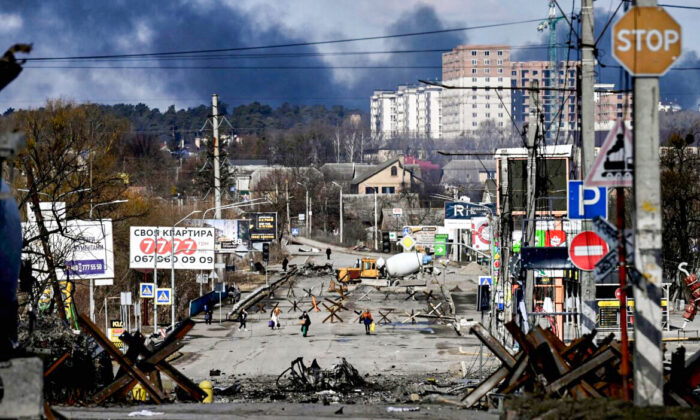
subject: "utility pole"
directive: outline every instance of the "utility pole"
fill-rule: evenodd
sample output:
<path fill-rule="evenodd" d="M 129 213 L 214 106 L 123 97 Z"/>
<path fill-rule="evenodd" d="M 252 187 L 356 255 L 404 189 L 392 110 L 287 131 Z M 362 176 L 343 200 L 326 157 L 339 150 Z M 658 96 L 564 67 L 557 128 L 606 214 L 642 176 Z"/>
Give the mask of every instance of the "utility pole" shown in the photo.
<path fill-rule="evenodd" d="M 305 235 L 306 237 L 310 237 L 309 226 L 309 218 L 310 220 L 309 211 L 309 196 L 308 187 L 305 186 L 306 189 L 305 194 Z"/>
<path fill-rule="evenodd" d="M 581 179 L 585 179 L 592 167 L 594 158 L 595 140 L 594 93 L 595 76 L 594 69 L 595 64 L 594 49 L 594 13 L 593 0 L 582 0 L 581 23 L 582 21 L 581 38 L 582 59 L 581 66 L 581 145 Z M 596 287 L 593 272 L 587 271 L 581 271 L 581 293 L 582 311 L 581 324 L 583 333 L 591 333 L 596 326 L 596 308 L 595 293 Z M 584 221 L 584 230 L 588 230 L 588 222 Z"/>
<path fill-rule="evenodd" d="M 340 193 L 339 204 L 340 202 L 339 219 L 339 227 L 340 243 L 343 244 L 343 194 L 342 187 L 343 186 L 339 187 Z"/>
<path fill-rule="evenodd" d="M 659 84 L 658 77 L 638 77 L 634 78 L 634 153 L 634 190 L 635 212 L 634 229 L 635 265 L 641 274 L 640 282 L 633 289 L 635 303 L 634 342 L 634 403 L 638 406 L 656 405 L 660 406 L 664 404 L 663 391 L 664 386 L 662 342 L 661 329 L 662 324 L 661 295 L 662 269 L 660 265 L 662 242 L 662 222 L 660 184 L 659 145 L 659 120 L 658 116 Z M 636 0 L 636 6 L 657 6 L 656 0 Z"/>
<path fill-rule="evenodd" d="M 375 187 L 374 192 L 374 249 L 377 250 L 378 248 L 378 219 L 377 198 L 377 191 L 378 187 Z"/>
<path fill-rule="evenodd" d="M 536 209 L 537 158 L 536 150 L 539 131 L 540 110 L 539 97 L 539 84 L 537 80 L 530 81 L 529 106 L 530 107 L 527 135 L 527 150 L 528 154 L 527 167 L 526 233 L 525 238 L 528 247 L 535 247 Z M 526 320 L 526 325 L 529 325 L 529 319 L 526 318 L 533 307 L 534 275 L 534 271 L 528 269 L 526 273 L 525 290 L 525 296 L 524 296 L 526 312 L 523 316 Z"/>
<path fill-rule="evenodd" d="M 214 181 L 215 213 L 215 219 L 221 219 L 221 200 L 220 173 L 219 150 L 219 128 L 218 95 L 213 93 L 212 98 L 212 117 L 213 139 L 213 151 Z M 223 268 L 220 268 L 223 263 L 223 254 L 219 253 L 216 253 L 216 272 L 220 282 L 223 282 L 225 273 Z"/>
<path fill-rule="evenodd" d="M 291 234 L 291 224 L 290 207 L 289 196 L 288 179 L 285 179 L 285 192 L 286 202 L 287 224 L 287 232 L 290 236 Z"/>

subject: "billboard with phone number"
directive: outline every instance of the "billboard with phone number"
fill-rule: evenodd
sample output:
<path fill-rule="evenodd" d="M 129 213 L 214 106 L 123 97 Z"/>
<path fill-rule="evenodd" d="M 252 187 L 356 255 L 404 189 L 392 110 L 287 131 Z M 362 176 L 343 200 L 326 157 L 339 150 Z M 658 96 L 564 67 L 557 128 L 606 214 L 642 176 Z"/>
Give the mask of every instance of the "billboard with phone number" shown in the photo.
<path fill-rule="evenodd" d="M 130 229 L 130 269 L 153 269 L 156 264 L 158 269 L 169 269 L 174 265 L 174 269 L 205 270 L 214 269 L 215 233 L 213 228 L 171 227 L 132 227 Z"/>

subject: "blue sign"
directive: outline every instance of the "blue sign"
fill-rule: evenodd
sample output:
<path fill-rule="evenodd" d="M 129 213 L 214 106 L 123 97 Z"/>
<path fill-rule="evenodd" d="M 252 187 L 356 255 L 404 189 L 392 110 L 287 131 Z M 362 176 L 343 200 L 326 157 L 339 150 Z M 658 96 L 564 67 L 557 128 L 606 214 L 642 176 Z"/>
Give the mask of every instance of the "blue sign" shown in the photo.
<path fill-rule="evenodd" d="M 84 275 L 105 274 L 105 269 L 104 260 L 100 259 L 94 260 L 78 260 L 66 261 L 66 270 L 72 275 Z"/>
<path fill-rule="evenodd" d="M 153 298 L 154 296 L 154 289 L 155 291 L 154 283 L 140 283 L 140 292 L 139 294 L 141 298 Z"/>
<path fill-rule="evenodd" d="M 570 180 L 568 184 L 568 215 L 569 219 L 592 219 L 597 216 L 607 219 L 608 202 L 607 197 L 607 187 L 585 187 L 582 180 Z"/>
<path fill-rule="evenodd" d="M 481 216 L 488 215 L 489 211 L 484 206 L 466 202 L 445 202 L 444 225 L 446 228 L 461 229 L 471 229 L 471 219 L 476 216 Z"/>
<path fill-rule="evenodd" d="M 411 231 L 410 233 L 410 228 L 408 227 L 404 227 L 403 230 L 403 235 L 404 237 L 410 235 Z"/>
<path fill-rule="evenodd" d="M 489 276 L 480 276 L 479 279 L 479 286 L 483 286 L 485 285 L 492 286 L 492 278 Z"/>
<path fill-rule="evenodd" d="M 291 227 L 291 232 L 292 236 L 298 236 L 299 234 L 299 228 L 293 227 L 292 229 Z"/>
<path fill-rule="evenodd" d="M 171 289 L 169 288 L 157 288 L 156 291 L 156 302 L 154 302 L 158 305 L 171 305 L 172 303 L 171 296 L 172 298 Z"/>

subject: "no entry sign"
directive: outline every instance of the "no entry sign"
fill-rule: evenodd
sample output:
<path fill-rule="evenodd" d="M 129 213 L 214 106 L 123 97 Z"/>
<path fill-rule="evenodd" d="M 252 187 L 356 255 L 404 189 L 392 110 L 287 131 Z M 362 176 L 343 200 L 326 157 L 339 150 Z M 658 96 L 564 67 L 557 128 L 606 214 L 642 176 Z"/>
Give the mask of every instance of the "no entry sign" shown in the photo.
<path fill-rule="evenodd" d="M 595 267 L 597 262 L 607 254 L 609 250 L 608 244 L 597 234 L 591 231 L 585 231 L 576 235 L 571 242 L 569 248 L 569 256 L 573 264 L 580 269 L 586 271 L 592 271 Z"/>

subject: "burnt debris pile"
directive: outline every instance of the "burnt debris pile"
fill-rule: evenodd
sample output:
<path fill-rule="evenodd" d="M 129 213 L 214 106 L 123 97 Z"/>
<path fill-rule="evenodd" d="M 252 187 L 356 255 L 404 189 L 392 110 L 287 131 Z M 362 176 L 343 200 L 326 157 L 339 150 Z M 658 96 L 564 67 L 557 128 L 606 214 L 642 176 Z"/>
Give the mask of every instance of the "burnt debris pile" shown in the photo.
<path fill-rule="evenodd" d="M 305 365 L 302 357 L 299 357 L 292 362 L 290 367 L 280 374 L 276 382 L 277 386 L 281 391 L 290 392 L 301 392 L 330 390 L 342 392 L 346 392 L 366 385 L 365 381 L 354 367 L 343 357 L 341 362 L 332 366 L 328 369 L 322 369 L 314 358 L 310 366 Z"/>

